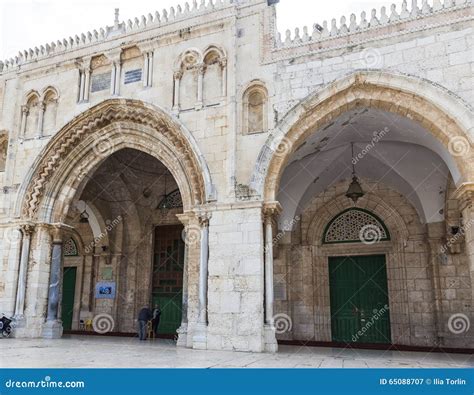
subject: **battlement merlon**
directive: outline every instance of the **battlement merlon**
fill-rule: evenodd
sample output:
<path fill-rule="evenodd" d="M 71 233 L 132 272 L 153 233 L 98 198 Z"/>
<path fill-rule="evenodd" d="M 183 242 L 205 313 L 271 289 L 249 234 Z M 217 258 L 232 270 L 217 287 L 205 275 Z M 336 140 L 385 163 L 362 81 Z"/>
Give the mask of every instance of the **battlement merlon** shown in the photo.
<path fill-rule="evenodd" d="M 184 32 L 188 29 L 210 24 L 235 15 L 236 9 L 250 5 L 266 5 L 267 0 L 199 0 L 194 0 L 190 3 L 186 2 L 183 6 L 179 5 L 168 10 L 164 9 L 161 13 L 157 11 L 153 14 L 143 15 L 137 19 L 119 22 L 118 8 L 115 12 L 114 25 L 84 33 L 19 52 L 17 56 L 0 62 L 0 75 L 5 73 L 22 71 L 25 66 L 33 64 L 37 67 L 43 66 L 43 60 L 53 59 L 57 56 L 61 56 L 63 61 L 66 54 L 71 60 L 81 58 L 83 54 L 101 54 L 102 44 L 110 48 L 117 40 L 117 45 L 126 46 L 129 41 L 138 44 L 150 41 L 150 32 L 153 32 L 153 41 L 169 35 Z M 270 5 L 278 3 L 274 0 L 268 1 Z M 213 14 L 211 19 L 209 14 Z"/>
<path fill-rule="evenodd" d="M 102 53 L 106 47 L 110 49 L 117 40 L 117 46 L 126 47 L 128 43 L 143 44 L 175 34 L 180 34 L 190 28 L 197 28 L 201 25 L 208 25 L 236 15 L 236 10 L 251 5 L 269 6 L 272 10 L 269 14 L 271 20 L 265 20 L 265 35 L 270 40 L 263 40 L 263 63 L 270 62 L 290 56 L 321 50 L 347 46 L 366 42 L 365 36 L 374 36 L 377 40 L 386 37 L 387 30 L 393 35 L 400 35 L 423 29 L 436 27 L 428 22 L 436 17 L 441 18 L 462 10 L 460 19 L 447 18 L 441 22 L 445 24 L 473 19 L 472 0 L 411 0 L 410 8 L 405 0 L 399 9 L 395 3 L 391 5 L 389 13 L 383 6 L 378 14 L 376 9 L 372 9 L 369 19 L 366 11 L 362 12 L 359 21 L 354 13 L 349 16 L 349 23 L 344 15 L 338 24 L 336 19 L 332 19 L 330 26 L 326 20 L 321 24 L 315 23 L 310 31 L 308 27 L 296 28 L 293 33 L 286 29 L 284 40 L 276 27 L 276 14 L 274 7 L 280 0 L 201 0 L 199 4 L 197 0 L 193 0 L 192 4 L 185 3 L 184 7 L 179 5 L 166 10 L 124 22 L 119 22 L 117 9 L 115 15 L 114 25 L 64 39 L 20 52 L 17 56 L 0 63 L 0 74 L 22 71 L 24 67 L 33 64 L 37 67 L 47 64 L 40 61 L 50 59 L 54 62 L 54 57 L 68 54 L 71 60 Z M 403 24 L 411 24 L 410 29 L 400 30 Z M 214 14 L 209 22 L 209 14 Z M 152 39 L 149 32 L 153 32 Z"/>
<path fill-rule="evenodd" d="M 274 9 L 272 18 L 265 18 L 262 54 L 262 62 L 266 64 L 287 59 L 292 59 L 310 54 L 321 53 L 328 51 L 351 48 L 373 42 L 379 42 L 392 37 L 401 37 L 408 34 L 437 28 L 443 26 L 471 22 L 474 18 L 474 7 L 472 7 L 472 0 L 411 0 L 410 6 L 403 0 L 400 9 L 396 4 L 392 4 L 389 13 L 385 7 L 381 7 L 379 14 L 376 9 L 372 9 L 369 18 L 364 10 L 358 20 L 355 14 L 351 14 L 348 22 L 345 16 L 340 17 L 339 24 L 336 19 L 332 19 L 330 24 L 324 20 L 321 25 L 315 22 L 311 30 L 306 26 L 301 29 L 297 26 L 294 31 L 286 30 L 284 39 L 276 27 L 276 19 Z"/>

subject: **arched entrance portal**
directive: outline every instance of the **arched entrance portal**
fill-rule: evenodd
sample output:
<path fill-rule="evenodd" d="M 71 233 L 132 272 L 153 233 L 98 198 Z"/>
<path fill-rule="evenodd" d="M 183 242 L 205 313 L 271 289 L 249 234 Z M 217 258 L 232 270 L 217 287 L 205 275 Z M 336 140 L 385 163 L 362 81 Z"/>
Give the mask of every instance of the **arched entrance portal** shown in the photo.
<path fill-rule="evenodd" d="M 408 77 L 376 72 L 359 72 L 323 88 L 291 110 L 280 123 L 260 154 L 251 183 L 252 188 L 263 196 L 270 213 L 267 223 L 266 273 L 275 275 L 266 281 L 267 312 L 273 308 L 277 339 L 325 342 L 380 342 L 418 346 L 467 346 L 470 338 L 461 338 L 449 330 L 448 321 L 455 313 L 473 317 L 471 304 L 473 282 L 472 191 L 474 150 L 469 132 L 472 128 L 472 110 L 460 100 L 442 89 Z M 376 237 L 373 243 L 359 240 L 341 240 L 337 243 L 325 243 L 325 230 L 346 212 L 354 209 L 369 213 L 388 227 L 381 233 L 390 234 L 391 238 Z M 360 307 L 351 305 L 351 301 L 365 297 L 367 306 L 387 306 L 388 311 L 377 317 L 372 307 L 370 317 L 360 315 Z M 367 215 L 346 216 L 344 227 L 360 230 L 373 224 Z M 357 336 L 358 330 L 370 331 L 378 320 L 391 323 L 381 338 Z M 345 196 L 354 174 L 364 194 L 355 202 Z M 377 292 L 362 294 L 365 284 L 374 282 L 374 276 L 385 272 L 376 285 L 384 294 L 376 301 Z M 341 329 L 341 322 L 353 322 L 341 316 L 341 310 L 358 317 L 358 324 Z M 271 216 L 279 212 L 277 237 L 273 236 Z M 282 326 L 282 318 L 292 323 Z M 448 281 L 448 270 L 454 277 Z M 354 223 L 365 218 L 368 222 Z"/>
<path fill-rule="evenodd" d="M 94 318 L 100 315 L 108 316 L 113 325 L 110 331 L 126 333 L 135 332 L 135 320 L 139 310 L 146 305 L 159 305 L 163 313 L 159 333 L 163 335 L 174 336 L 181 323 L 184 259 L 183 225 L 176 216 L 184 210 L 181 195 L 175 181 L 165 166 L 151 155 L 132 149 L 126 148 L 116 152 L 103 161 L 96 171 L 84 178 L 88 181 L 82 191 L 78 191 L 66 219 L 66 225 L 71 227 L 80 237 L 84 246 L 81 259 L 73 258 L 75 250 L 70 237 L 63 242 L 64 258 L 62 301 L 60 314 L 64 329 L 81 329 L 88 321 L 93 323 L 93 330 L 101 330 Z M 98 235 L 94 228 L 98 225 L 100 231 Z M 81 282 L 76 280 L 81 273 Z M 76 289 L 82 290 L 78 295 Z"/>
<path fill-rule="evenodd" d="M 79 311 L 72 315 L 82 321 L 105 314 L 115 329 L 125 332 L 134 331 L 134 320 L 138 307 L 151 303 L 162 285 L 169 295 L 173 293 L 172 301 L 183 312 L 166 314 L 178 321 L 181 315 L 180 335 L 182 344 L 187 344 L 187 334 L 192 332 L 204 300 L 199 300 L 199 252 L 203 247 L 199 241 L 183 245 L 182 226 L 186 226 L 185 235 L 191 226 L 205 232 L 207 224 L 200 221 L 201 205 L 215 198 L 208 169 L 193 137 L 183 126 L 160 109 L 135 100 L 108 100 L 80 115 L 59 131 L 42 152 L 22 187 L 17 211 L 33 231 L 31 253 L 27 252 L 38 265 L 30 266 L 28 279 L 47 280 L 49 287 L 39 287 L 37 296 L 30 293 L 24 297 L 36 299 L 34 312 L 18 308 L 19 317 L 23 312 L 26 322 L 25 327 L 29 336 L 58 337 L 62 332 L 60 311 L 65 242 L 71 234 L 78 233 L 83 243 L 81 247 L 88 256 L 82 272 L 90 281 L 83 281 Z M 169 259 L 161 259 L 164 252 L 177 262 L 169 267 Z M 175 226 L 173 239 L 169 237 L 170 231 L 161 226 Z M 43 325 L 42 312 L 47 308 L 47 322 Z M 178 283 L 173 288 L 169 273 Z M 176 321 L 168 325 L 173 331 Z M 193 285 L 188 295 L 188 283 Z M 48 276 L 41 275 L 45 270 Z"/>

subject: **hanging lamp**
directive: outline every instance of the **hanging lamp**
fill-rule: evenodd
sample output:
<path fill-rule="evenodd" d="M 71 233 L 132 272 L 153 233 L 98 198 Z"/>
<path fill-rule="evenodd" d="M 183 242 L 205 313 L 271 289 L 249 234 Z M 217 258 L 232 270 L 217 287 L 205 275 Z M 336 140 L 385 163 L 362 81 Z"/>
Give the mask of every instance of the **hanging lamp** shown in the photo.
<path fill-rule="evenodd" d="M 355 166 L 353 158 L 354 158 L 353 143 L 351 143 L 351 151 L 352 155 L 351 159 L 352 165 L 352 181 L 345 195 L 345 196 L 349 198 L 356 204 L 359 198 L 363 197 L 364 193 L 355 172 Z"/>

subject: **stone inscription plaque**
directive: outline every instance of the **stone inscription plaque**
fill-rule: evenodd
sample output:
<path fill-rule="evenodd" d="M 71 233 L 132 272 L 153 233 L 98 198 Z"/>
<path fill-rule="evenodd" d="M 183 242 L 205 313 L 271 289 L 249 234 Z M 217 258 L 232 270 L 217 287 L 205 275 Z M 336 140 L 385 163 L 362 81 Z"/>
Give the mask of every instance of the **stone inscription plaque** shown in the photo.
<path fill-rule="evenodd" d="M 135 70 L 130 70 L 125 72 L 124 83 L 127 84 L 133 83 L 136 82 L 141 81 L 142 77 L 142 70 L 140 69 L 133 69 Z"/>
<path fill-rule="evenodd" d="M 110 89 L 111 83 L 111 74 L 109 73 L 101 73 L 103 74 L 92 75 L 91 82 L 91 92 L 95 92 L 102 91 L 108 89 Z"/>

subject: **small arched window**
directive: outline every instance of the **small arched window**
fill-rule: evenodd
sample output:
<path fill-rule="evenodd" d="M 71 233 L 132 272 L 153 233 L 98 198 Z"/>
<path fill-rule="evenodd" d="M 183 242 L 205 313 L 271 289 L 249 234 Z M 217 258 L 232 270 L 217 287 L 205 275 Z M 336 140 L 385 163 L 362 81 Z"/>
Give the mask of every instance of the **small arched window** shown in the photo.
<path fill-rule="evenodd" d="M 350 243 L 361 242 L 365 244 L 373 244 L 380 241 L 390 240 L 390 235 L 387 228 L 381 219 L 371 212 L 357 208 L 351 208 L 342 212 L 332 219 L 326 227 L 323 237 L 323 244 Z"/>
<path fill-rule="evenodd" d="M 175 92 L 173 102 L 175 107 L 181 110 L 189 110 L 194 108 L 202 98 L 198 98 L 198 87 L 199 75 L 203 76 L 204 66 L 202 62 L 202 57 L 201 53 L 194 49 L 189 49 L 183 53 L 178 60 L 177 69 L 174 74 Z"/>
<path fill-rule="evenodd" d="M 76 242 L 74 240 L 71 236 L 70 238 L 66 240 L 63 247 L 64 251 L 64 256 L 78 256 L 79 254 Z"/>
<path fill-rule="evenodd" d="M 56 125 L 57 107 L 58 101 L 58 97 L 57 93 L 54 89 L 50 88 L 45 92 L 43 101 L 44 105 L 43 135 L 49 135 L 53 133 L 55 129 Z"/>
<path fill-rule="evenodd" d="M 39 97 L 36 93 L 32 93 L 34 94 L 29 95 L 26 105 L 27 109 L 25 131 L 24 137 L 27 139 L 34 138 L 37 133 L 40 102 Z"/>
<path fill-rule="evenodd" d="M 252 134 L 266 132 L 267 130 L 267 119 L 268 115 L 267 108 L 267 92 L 264 86 L 260 83 L 251 86 L 245 91 L 243 99 L 243 118 L 244 134 Z"/>
<path fill-rule="evenodd" d="M 216 47 L 209 47 L 204 54 L 204 68 L 205 66 L 203 81 L 203 101 L 205 105 L 211 105 L 218 104 L 221 98 L 225 96 L 226 88 L 225 86 L 226 82 L 226 58 L 223 51 Z"/>

